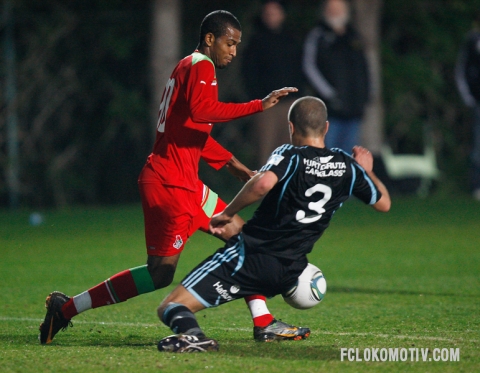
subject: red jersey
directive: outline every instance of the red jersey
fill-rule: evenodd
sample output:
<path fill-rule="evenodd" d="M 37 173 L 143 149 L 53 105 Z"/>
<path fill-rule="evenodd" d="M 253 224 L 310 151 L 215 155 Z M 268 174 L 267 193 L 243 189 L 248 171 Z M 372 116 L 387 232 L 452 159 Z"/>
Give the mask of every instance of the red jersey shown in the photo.
<path fill-rule="evenodd" d="M 153 151 L 149 158 L 152 166 L 160 178 L 161 184 L 180 187 L 195 191 L 197 187 L 199 159 L 203 158 L 212 167 L 219 169 L 231 159 L 232 154 L 226 150 L 211 137 L 212 123 L 217 122 L 224 122 L 246 116 L 263 110 L 262 100 L 253 100 L 247 103 L 223 103 L 218 101 L 218 89 L 213 61 L 205 55 L 196 51 L 191 55 L 186 57 L 178 63 L 166 85 L 160 104 L 156 138 Z"/>

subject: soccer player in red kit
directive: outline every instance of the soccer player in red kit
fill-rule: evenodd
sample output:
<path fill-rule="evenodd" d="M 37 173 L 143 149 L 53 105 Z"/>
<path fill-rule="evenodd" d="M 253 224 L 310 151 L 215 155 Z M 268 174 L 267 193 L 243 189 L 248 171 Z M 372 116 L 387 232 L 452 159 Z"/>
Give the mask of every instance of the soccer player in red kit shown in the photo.
<path fill-rule="evenodd" d="M 218 91 L 215 68 L 225 68 L 236 55 L 236 49 L 241 40 L 241 27 L 237 19 L 228 11 L 215 11 L 205 17 L 201 25 L 199 46 L 195 52 L 178 63 L 166 85 L 159 109 L 156 138 L 153 150 L 141 172 L 138 180 L 144 214 L 146 243 L 148 257 L 146 265 L 122 271 L 90 289 L 73 297 L 69 297 L 60 292 L 52 292 L 46 299 L 47 314 L 41 326 L 39 339 L 42 344 L 50 344 L 56 333 L 70 325 L 72 317 L 89 309 L 117 303 L 171 285 L 181 252 L 189 237 L 198 229 L 208 232 L 208 224 L 212 215 L 223 210 L 226 204 L 198 179 L 198 165 L 201 158 L 217 170 L 225 165 L 232 174 L 243 181 L 249 180 L 253 173 L 222 147 L 210 135 L 213 123 L 225 122 L 269 109 L 290 92 L 296 92 L 297 88 L 285 88 L 274 91 L 262 100 L 258 99 L 245 103 L 224 103 L 218 101 Z M 267 341 L 275 339 L 289 339 L 296 340 L 308 337 L 310 330 L 293 326 L 276 320 L 267 309 L 264 295 L 245 297 L 254 321 L 254 338 L 259 341 Z M 240 230 L 244 222 L 237 216 L 218 238 L 226 241 Z"/>

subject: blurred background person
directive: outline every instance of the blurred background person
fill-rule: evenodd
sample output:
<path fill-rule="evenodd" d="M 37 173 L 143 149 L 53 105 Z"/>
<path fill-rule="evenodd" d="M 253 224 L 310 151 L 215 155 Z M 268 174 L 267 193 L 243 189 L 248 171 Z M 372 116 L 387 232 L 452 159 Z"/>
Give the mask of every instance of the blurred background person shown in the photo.
<path fill-rule="evenodd" d="M 242 73 L 245 89 L 249 97 L 258 97 L 254 95 L 262 93 L 264 97 L 266 92 L 271 92 L 278 84 L 285 87 L 290 86 L 301 87 L 303 77 L 301 71 L 301 49 L 299 41 L 294 34 L 285 29 L 286 12 L 282 1 L 270 0 L 263 2 L 260 16 L 256 20 L 255 29 L 243 53 L 242 66 Z M 257 168 L 263 166 L 271 152 L 277 147 L 290 141 L 287 123 L 288 108 L 299 95 L 290 94 L 276 105 L 275 109 L 258 114 L 252 119 L 255 123 L 254 130 L 251 134 L 254 138 L 256 147 L 255 160 Z"/>
<path fill-rule="evenodd" d="M 308 34 L 304 44 L 302 65 L 307 81 L 317 96 L 327 103 L 330 126 L 326 144 L 329 147 L 338 147 L 348 152 L 352 151 L 353 146 L 360 144 L 359 131 L 363 114 L 370 95 L 370 76 L 362 40 L 350 22 L 351 16 L 350 4 L 344 0 L 327 0 L 322 4 L 320 21 Z"/>
<path fill-rule="evenodd" d="M 455 78 L 458 90 L 465 104 L 472 109 L 473 115 L 473 141 L 470 159 L 470 180 L 473 196 L 476 200 L 480 201 L 480 11 L 474 21 L 473 29 L 468 33 L 459 53 L 456 65 L 455 74 Z"/>

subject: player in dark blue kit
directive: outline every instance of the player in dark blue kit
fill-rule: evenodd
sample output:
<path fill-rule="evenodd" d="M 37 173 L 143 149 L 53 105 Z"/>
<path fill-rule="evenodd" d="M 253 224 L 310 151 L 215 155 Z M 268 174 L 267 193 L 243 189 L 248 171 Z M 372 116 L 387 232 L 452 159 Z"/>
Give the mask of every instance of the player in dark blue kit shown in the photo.
<path fill-rule="evenodd" d="M 231 238 L 224 247 L 198 265 L 166 298 L 158 308 L 158 316 L 176 334 L 162 339 L 158 344 L 159 351 L 184 352 L 218 350 L 218 344 L 214 339 L 207 338 L 199 326 L 194 313 L 205 308 L 217 306 L 253 294 L 259 293 L 269 297 L 284 293 L 292 287 L 308 263 L 306 256 L 328 226 L 335 211 L 352 195 L 373 207 L 376 211 L 387 212 L 390 208 L 391 202 L 387 189 L 373 172 L 373 157 L 367 149 L 357 146 L 353 148 L 353 157 L 339 149 L 327 149 L 323 143 L 328 129 L 327 110 L 322 100 L 314 97 L 303 97 L 292 104 L 288 116 L 292 145 L 282 145 L 273 152 L 266 164 L 243 188 L 223 212 L 213 217 L 210 224 L 212 232 L 220 232 L 240 210 L 264 197 L 253 217 L 245 224 L 241 233 Z"/>

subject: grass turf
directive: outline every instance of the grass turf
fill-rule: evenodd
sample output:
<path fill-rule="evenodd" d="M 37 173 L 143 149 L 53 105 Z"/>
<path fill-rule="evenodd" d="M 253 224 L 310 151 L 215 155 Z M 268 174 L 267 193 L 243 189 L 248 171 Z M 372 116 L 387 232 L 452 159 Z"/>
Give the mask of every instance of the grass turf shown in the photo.
<path fill-rule="evenodd" d="M 37 339 L 39 325 L 44 316 L 44 298 L 50 291 L 57 290 L 73 295 L 85 290 L 121 270 L 145 263 L 142 214 L 139 205 L 104 208 L 85 208 L 43 213 L 45 222 L 38 226 L 28 225 L 29 212 L 0 212 L 0 345 L 0 365 L 2 372 L 101 372 L 105 371 L 126 372 L 148 371 L 177 372 L 207 371 L 226 372 L 405 372 L 480 372 L 480 279 L 480 205 L 466 198 L 453 200 L 434 198 L 420 200 L 413 198 L 396 198 L 389 214 L 379 214 L 352 200 L 336 213 L 331 225 L 308 259 L 323 270 L 328 282 L 327 295 L 321 304 L 310 310 L 301 311 L 288 307 L 279 296 L 270 300 L 268 305 L 273 314 L 287 322 L 312 328 L 311 337 L 304 341 L 260 344 L 253 341 L 250 315 L 243 301 L 234 302 L 221 307 L 200 312 L 197 316 L 205 332 L 220 342 L 219 353 L 195 354 L 161 354 L 156 349 L 157 340 L 172 333 L 158 321 L 154 309 L 171 287 L 133 299 L 121 304 L 89 311 L 73 319 L 74 327 L 58 334 L 51 345 L 40 346 Z M 359 349 L 359 359 L 374 348 L 419 349 L 419 361 L 403 361 L 391 362 L 341 361 L 341 348 Z M 189 242 L 180 262 L 175 279 L 175 284 L 200 260 L 219 246 L 218 240 L 198 232 Z M 459 351 L 459 361 L 433 361 L 435 348 Z M 429 348 L 426 362 L 422 362 L 421 348 Z"/>

